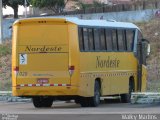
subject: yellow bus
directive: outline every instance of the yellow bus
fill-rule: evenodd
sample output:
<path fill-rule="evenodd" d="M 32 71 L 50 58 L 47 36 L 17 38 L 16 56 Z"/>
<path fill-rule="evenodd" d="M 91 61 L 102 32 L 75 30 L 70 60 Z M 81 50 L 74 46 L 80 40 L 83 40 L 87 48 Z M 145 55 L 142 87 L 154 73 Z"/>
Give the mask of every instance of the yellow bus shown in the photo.
<path fill-rule="evenodd" d="M 18 20 L 13 24 L 12 57 L 12 87 L 13 95 L 15 96 L 32 98 L 34 106 L 38 108 L 43 107 L 51 107 L 54 100 L 68 100 L 73 99 L 83 107 L 93 106 L 94 107 L 100 105 L 100 97 L 113 96 L 117 95 L 121 97 L 121 102 L 129 102 L 131 91 L 145 91 L 146 85 L 146 78 L 147 74 L 146 65 L 146 60 L 149 50 L 149 44 L 147 40 L 143 39 L 142 35 L 138 27 L 132 23 L 118 22 L 114 22 L 103 20 L 84 20 L 76 18 L 57 18 L 47 17 L 45 18 L 31 18 Z"/>

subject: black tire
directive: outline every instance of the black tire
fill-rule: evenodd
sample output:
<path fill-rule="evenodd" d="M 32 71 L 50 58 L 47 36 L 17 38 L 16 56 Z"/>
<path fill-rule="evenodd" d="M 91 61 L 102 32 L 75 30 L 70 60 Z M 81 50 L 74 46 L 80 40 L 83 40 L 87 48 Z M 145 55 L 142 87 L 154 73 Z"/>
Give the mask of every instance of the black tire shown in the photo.
<path fill-rule="evenodd" d="M 45 107 L 51 107 L 53 102 L 53 98 L 49 97 L 33 97 L 32 99 L 34 107 L 38 108 Z"/>
<path fill-rule="evenodd" d="M 94 94 L 94 96 L 90 98 L 90 101 L 91 107 L 95 107 L 99 105 L 100 103 L 100 85 L 98 81 L 95 81 Z"/>
<path fill-rule="evenodd" d="M 131 95 L 127 94 L 121 94 L 121 102 L 124 103 L 129 103 L 130 101 L 130 97 L 129 96 Z"/>
<path fill-rule="evenodd" d="M 124 103 L 129 103 L 131 100 L 131 94 L 134 90 L 134 81 L 131 81 L 130 79 L 129 84 L 129 90 L 128 94 L 121 94 L 121 102 Z"/>
<path fill-rule="evenodd" d="M 81 97 L 80 100 L 81 107 L 95 107 L 99 105 L 100 103 L 100 85 L 98 81 L 95 81 L 94 90 L 94 96 L 92 97 Z"/>
<path fill-rule="evenodd" d="M 82 108 L 83 107 L 90 107 L 90 98 L 88 97 L 81 97 L 80 100 L 80 102 L 79 102 Z"/>
<path fill-rule="evenodd" d="M 49 97 L 45 98 L 43 98 L 43 107 L 52 107 L 53 102 L 53 98 Z"/>
<path fill-rule="evenodd" d="M 78 104 L 82 101 L 80 101 L 80 97 L 79 97 L 74 100 L 76 104 Z"/>

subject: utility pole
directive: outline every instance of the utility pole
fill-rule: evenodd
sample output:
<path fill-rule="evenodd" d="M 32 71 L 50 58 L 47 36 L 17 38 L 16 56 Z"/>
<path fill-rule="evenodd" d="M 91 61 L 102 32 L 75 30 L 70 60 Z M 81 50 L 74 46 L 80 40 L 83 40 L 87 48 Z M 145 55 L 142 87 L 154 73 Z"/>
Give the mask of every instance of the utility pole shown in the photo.
<path fill-rule="evenodd" d="M 0 0 L 0 44 L 2 44 L 3 36 L 2 28 L 4 27 L 2 27 L 3 23 L 2 25 L 3 16 L 2 9 L 3 11 L 2 6 L 2 0 Z"/>
<path fill-rule="evenodd" d="M 25 18 L 27 18 L 27 0 L 25 0 L 24 7 L 25 5 Z"/>

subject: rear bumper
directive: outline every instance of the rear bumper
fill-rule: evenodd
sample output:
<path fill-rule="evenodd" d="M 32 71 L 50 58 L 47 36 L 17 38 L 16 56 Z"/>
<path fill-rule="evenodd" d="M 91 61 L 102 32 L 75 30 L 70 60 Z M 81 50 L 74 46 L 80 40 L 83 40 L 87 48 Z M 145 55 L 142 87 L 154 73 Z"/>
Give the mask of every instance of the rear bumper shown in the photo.
<path fill-rule="evenodd" d="M 23 86 L 25 87 L 12 87 L 12 92 L 13 96 L 21 96 L 25 97 L 32 96 L 68 96 L 66 95 L 70 96 L 73 96 L 78 95 L 78 87 L 76 86 L 56 86 L 46 87 L 42 86 L 38 87 L 27 87 Z"/>

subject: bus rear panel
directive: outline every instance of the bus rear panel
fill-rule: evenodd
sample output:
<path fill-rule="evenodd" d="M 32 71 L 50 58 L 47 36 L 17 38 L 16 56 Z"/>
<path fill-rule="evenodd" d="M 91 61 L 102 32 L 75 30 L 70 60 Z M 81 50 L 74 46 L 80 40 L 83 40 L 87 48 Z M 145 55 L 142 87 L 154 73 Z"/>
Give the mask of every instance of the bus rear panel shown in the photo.
<path fill-rule="evenodd" d="M 68 24 L 63 20 L 59 19 L 49 20 L 42 19 L 38 20 L 22 20 L 14 24 L 13 49 L 12 69 L 13 75 L 13 95 L 18 96 L 39 96 L 43 95 L 47 96 L 66 95 L 71 95 L 76 94 L 70 89 L 71 85 L 69 69 L 69 54 L 68 29 Z"/>

